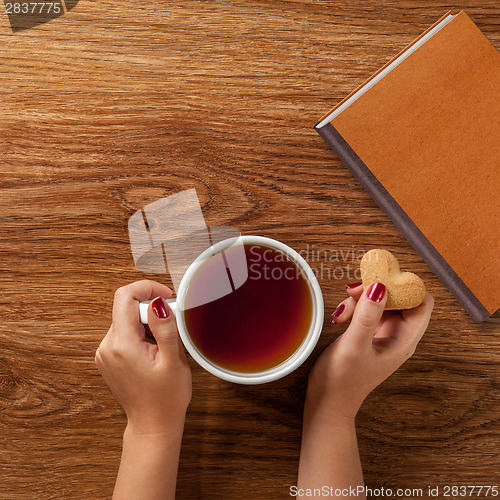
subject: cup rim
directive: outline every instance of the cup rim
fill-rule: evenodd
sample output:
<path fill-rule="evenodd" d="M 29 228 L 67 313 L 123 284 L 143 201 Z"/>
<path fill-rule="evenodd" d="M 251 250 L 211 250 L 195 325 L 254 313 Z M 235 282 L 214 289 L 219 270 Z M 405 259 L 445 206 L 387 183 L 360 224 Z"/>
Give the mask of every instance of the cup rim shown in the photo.
<path fill-rule="evenodd" d="M 188 268 L 181 281 L 177 295 L 178 311 L 176 317 L 179 334 L 184 345 L 189 353 L 197 363 L 210 373 L 224 380 L 240 384 L 260 384 L 276 380 L 287 375 L 299 367 L 309 356 L 316 346 L 322 330 L 324 319 L 324 309 L 323 296 L 320 286 L 314 273 L 307 262 L 299 253 L 289 246 L 277 240 L 267 237 L 251 235 L 241 235 L 236 238 L 230 238 L 219 242 L 208 248 L 198 256 Z M 286 360 L 274 367 L 261 371 L 248 373 L 233 371 L 219 366 L 212 362 L 202 355 L 191 340 L 186 327 L 182 305 L 190 280 L 203 261 L 238 242 L 259 244 L 279 250 L 292 259 L 304 274 L 310 288 L 313 302 L 313 316 L 308 333 L 296 351 Z"/>

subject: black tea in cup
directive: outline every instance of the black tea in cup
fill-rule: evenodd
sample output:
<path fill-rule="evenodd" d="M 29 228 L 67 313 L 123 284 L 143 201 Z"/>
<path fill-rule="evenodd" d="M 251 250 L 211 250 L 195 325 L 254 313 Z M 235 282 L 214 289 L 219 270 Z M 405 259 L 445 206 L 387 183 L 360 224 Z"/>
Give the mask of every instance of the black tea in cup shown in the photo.
<path fill-rule="evenodd" d="M 183 311 L 186 329 L 192 342 L 200 354 L 210 362 L 221 368 L 241 373 L 255 373 L 270 369 L 287 360 L 300 346 L 310 331 L 313 318 L 313 296 L 307 279 L 294 261 L 277 249 L 260 244 L 244 243 L 248 275 L 244 283 L 223 297 Z M 210 288 L 221 276 L 221 268 L 213 264 L 213 260 L 207 259 L 195 270 L 186 295 L 186 303 L 189 303 L 190 293 L 209 294 Z M 230 247 L 224 250 L 226 261 L 231 261 L 229 253 L 237 250 Z"/>

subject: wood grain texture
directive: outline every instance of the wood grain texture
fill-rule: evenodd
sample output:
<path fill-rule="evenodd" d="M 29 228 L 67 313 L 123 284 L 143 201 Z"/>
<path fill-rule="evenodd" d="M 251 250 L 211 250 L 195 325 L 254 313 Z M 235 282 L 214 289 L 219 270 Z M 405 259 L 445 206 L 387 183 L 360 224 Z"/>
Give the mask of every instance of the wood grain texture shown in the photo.
<path fill-rule="evenodd" d="M 147 275 L 134 269 L 126 226 L 130 214 L 162 196 L 196 187 L 208 225 L 234 225 L 244 233 L 274 237 L 308 254 L 310 263 L 319 273 L 326 304 L 326 323 L 318 347 L 306 364 L 283 380 L 258 387 L 242 387 L 220 381 L 192 363 L 194 392 L 186 423 L 178 481 L 178 498 L 285 499 L 296 480 L 300 443 L 302 407 L 307 374 L 317 354 L 336 337 L 328 322 L 329 314 L 345 296 L 344 285 L 352 280 L 360 253 L 374 247 L 388 247 L 408 270 L 419 274 L 437 301 L 429 328 L 413 358 L 369 396 L 358 418 L 358 433 L 366 483 L 370 486 L 417 488 L 430 485 L 498 483 L 499 315 L 480 325 L 473 322 L 386 217 L 312 129 L 317 119 L 448 10 L 464 8 L 498 50 L 500 46 L 500 7 L 496 1 L 351 1 L 274 0 L 134 2 L 81 0 L 70 13 L 35 28 L 14 34 L 0 5 L 0 317 L 0 499 L 106 499 L 111 495 L 119 460 L 125 417 L 94 366 L 94 352 L 109 326 L 113 292 L 119 286 L 146 277 L 169 283 L 167 275 Z"/>

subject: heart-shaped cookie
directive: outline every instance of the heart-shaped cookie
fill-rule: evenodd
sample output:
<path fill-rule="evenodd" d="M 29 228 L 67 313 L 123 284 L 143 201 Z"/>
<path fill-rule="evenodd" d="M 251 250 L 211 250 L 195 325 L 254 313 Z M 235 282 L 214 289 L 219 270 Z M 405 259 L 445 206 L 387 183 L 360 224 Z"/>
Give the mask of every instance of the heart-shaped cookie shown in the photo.
<path fill-rule="evenodd" d="M 386 310 L 397 310 L 413 308 L 421 304 L 425 295 L 425 286 L 421 278 L 413 273 L 401 271 L 398 261 L 390 252 L 382 249 L 372 249 L 365 254 L 360 263 L 361 275 L 364 289 L 372 282 L 382 282 L 386 287 L 387 299 Z"/>

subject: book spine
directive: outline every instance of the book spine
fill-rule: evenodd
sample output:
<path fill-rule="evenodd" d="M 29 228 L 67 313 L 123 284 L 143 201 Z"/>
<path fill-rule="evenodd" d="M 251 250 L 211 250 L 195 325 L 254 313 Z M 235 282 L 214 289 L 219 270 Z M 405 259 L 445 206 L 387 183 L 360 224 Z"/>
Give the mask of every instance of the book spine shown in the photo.
<path fill-rule="evenodd" d="M 434 272 L 441 281 L 450 291 L 474 320 L 479 322 L 488 319 L 491 315 L 440 254 L 405 212 L 352 149 L 330 122 L 324 126 L 314 128 L 365 189 L 398 229 Z"/>

